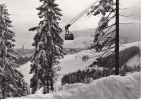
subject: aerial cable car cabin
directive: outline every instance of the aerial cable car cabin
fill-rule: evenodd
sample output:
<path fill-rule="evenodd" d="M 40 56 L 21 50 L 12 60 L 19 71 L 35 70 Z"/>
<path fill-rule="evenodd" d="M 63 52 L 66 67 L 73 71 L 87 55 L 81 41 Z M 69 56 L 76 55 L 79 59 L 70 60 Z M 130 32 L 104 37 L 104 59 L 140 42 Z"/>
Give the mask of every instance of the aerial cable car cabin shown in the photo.
<path fill-rule="evenodd" d="M 84 10 L 73 19 L 64 27 L 65 29 L 65 40 L 74 40 L 74 35 L 69 31 L 69 27 L 74 23 L 88 11 L 92 6 L 96 4 L 96 2 L 93 3 Z"/>
<path fill-rule="evenodd" d="M 73 34 L 69 31 L 69 26 L 70 28 L 71 24 L 67 24 L 69 25 L 65 26 L 65 40 L 74 40 L 74 38 Z"/>

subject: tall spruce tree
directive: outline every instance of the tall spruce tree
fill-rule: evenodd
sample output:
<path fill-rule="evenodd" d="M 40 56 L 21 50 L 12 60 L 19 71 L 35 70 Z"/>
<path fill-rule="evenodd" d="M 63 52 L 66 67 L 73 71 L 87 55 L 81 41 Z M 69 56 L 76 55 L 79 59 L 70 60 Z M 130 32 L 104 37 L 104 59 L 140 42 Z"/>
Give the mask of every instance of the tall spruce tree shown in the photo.
<path fill-rule="evenodd" d="M 18 54 L 13 50 L 15 45 L 13 43 L 15 40 L 13 38 L 15 35 L 15 33 L 8 28 L 11 27 L 11 22 L 8 16 L 10 15 L 8 13 L 6 7 L 4 4 L 1 4 L 0 7 L 0 98 L 2 98 L 20 96 L 24 95 L 24 92 L 26 92 L 26 83 L 24 82 L 23 75 L 15 68 L 17 68 L 20 66 L 14 63 L 14 61 L 18 59 Z"/>
<path fill-rule="evenodd" d="M 39 89 L 42 87 L 43 87 L 43 92 L 44 94 L 49 93 L 49 92 L 54 90 L 54 65 L 59 64 L 58 59 L 64 56 L 62 51 L 63 47 L 62 48 L 63 43 L 63 39 L 59 35 L 62 30 L 61 29 L 59 26 L 60 15 L 61 16 L 63 15 L 59 12 L 62 11 L 58 8 L 58 4 L 55 3 L 55 0 L 41 0 L 39 1 L 44 3 L 39 7 L 36 9 L 39 10 L 39 14 L 38 12 L 39 18 L 43 19 L 42 20 L 37 27 L 32 27 L 34 28 L 29 29 L 29 31 L 34 31 L 36 30 L 37 32 L 34 38 L 34 41 L 33 46 L 35 46 L 35 52 L 32 58 L 31 63 L 32 61 L 31 67 L 30 74 L 33 73 L 33 76 L 30 81 L 31 81 L 30 87 L 32 88 L 32 92 L 33 94 Z"/>

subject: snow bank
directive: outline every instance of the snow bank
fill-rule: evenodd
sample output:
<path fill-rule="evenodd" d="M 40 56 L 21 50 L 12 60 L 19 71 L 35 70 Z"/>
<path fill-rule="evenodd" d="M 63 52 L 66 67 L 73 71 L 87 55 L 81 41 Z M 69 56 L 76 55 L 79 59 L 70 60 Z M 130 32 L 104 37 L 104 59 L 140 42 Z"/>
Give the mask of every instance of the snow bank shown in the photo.
<path fill-rule="evenodd" d="M 62 87 L 60 91 L 52 93 L 46 94 L 35 94 L 20 98 L 21 99 L 136 99 L 140 98 L 140 73 L 138 72 L 136 72 L 132 74 L 124 77 L 118 76 L 114 76 L 114 75 L 107 77 L 96 80 L 95 80 L 90 84 L 70 84 L 70 85 L 68 84 Z"/>

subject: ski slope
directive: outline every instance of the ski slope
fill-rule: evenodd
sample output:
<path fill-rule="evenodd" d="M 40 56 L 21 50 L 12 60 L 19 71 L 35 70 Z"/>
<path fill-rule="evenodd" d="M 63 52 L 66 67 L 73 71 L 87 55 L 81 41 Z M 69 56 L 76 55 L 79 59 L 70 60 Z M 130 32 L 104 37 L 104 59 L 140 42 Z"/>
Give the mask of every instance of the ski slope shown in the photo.
<path fill-rule="evenodd" d="M 46 94 L 35 94 L 24 97 L 21 97 L 20 99 L 139 99 L 140 97 L 140 72 L 135 72 L 135 73 L 128 75 L 124 77 L 112 75 L 108 77 L 107 77 L 92 81 L 90 84 L 67 84 L 61 87 L 61 90 L 57 91 L 59 92 L 54 92 Z M 18 99 L 19 99 L 19 98 L 15 98 Z"/>

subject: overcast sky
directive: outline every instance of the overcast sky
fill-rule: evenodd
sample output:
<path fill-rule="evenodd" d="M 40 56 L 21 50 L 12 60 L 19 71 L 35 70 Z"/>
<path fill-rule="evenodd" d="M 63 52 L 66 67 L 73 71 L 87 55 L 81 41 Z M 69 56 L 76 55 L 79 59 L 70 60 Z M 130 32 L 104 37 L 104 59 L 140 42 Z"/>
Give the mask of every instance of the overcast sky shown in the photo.
<path fill-rule="evenodd" d="M 35 9 L 42 4 L 39 0 L 0 0 L 0 4 L 6 4 L 8 9 L 8 11 L 11 15 L 10 14 L 10 18 L 12 21 L 13 28 L 11 30 L 15 32 L 16 34 L 16 47 L 22 47 L 22 45 L 26 45 L 24 46 L 30 48 L 32 47 L 31 44 L 33 41 L 34 32 L 29 32 L 28 29 L 32 27 L 37 26 L 40 20 L 37 15 L 38 11 Z M 82 11 L 88 6 L 97 0 L 56 0 L 56 3 L 58 3 L 60 8 L 62 9 L 62 12 L 63 16 L 61 21 L 60 22 L 60 26 L 62 27 L 65 25 L 72 19 Z M 92 17 L 87 17 L 86 14 L 72 26 L 71 29 L 72 30 L 88 29 L 96 27 L 99 18 L 91 16 Z M 120 0 L 120 7 L 123 8 L 127 8 L 140 2 L 140 0 Z"/>

